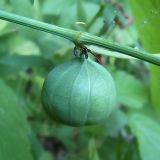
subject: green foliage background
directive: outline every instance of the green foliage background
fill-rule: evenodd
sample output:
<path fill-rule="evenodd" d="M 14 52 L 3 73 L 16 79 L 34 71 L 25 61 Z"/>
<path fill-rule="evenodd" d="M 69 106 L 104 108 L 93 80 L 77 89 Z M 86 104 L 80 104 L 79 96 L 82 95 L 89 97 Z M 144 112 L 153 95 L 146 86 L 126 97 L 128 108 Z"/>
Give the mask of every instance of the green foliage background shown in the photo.
<path fill-rule="evenodd" d="M 64 39 L 45 33 L 0 20 L 0 160 L 86 160 L 159 160 L 160 154 L 160 136 L 159 115 L 160 105 L 159 100 L 160 94 L 159 75 L 159 68 L 154 66 L 150 67 L 148 63 L 133 59 L 120 56 L 109 51 L 105 51 L 109 56 L 99 56 L 102 63 L 111 73 L 116 83 L 117 91 L 117 106 L 115 110 L 111 115 L 104 123 L 99 125 L 75 128 L 56 123 L 50 119 L 43 109 L 41 102 L 41 91 L 44 79 L 47 74 L 52 68 L 73 58 L 72 52 L 74 45 L 70 42 Z M 148 51 L 152 53 L 160 53 L 159 37 L 160 11 L 160 4 L 159 0 L 141 0 L 137 1 L 131 0 L 116 0 L 110 1 L 90 0 L 22 0 L 0 0 L 0 9 L 36 19 L 63 27 L 88 32 L 107 39 L 112 42 L 115 42 Z M 100 48 L 94 48 L 98 53 L 102 53 Z M 143 5 L 144 10 L 140 9 Z"/>

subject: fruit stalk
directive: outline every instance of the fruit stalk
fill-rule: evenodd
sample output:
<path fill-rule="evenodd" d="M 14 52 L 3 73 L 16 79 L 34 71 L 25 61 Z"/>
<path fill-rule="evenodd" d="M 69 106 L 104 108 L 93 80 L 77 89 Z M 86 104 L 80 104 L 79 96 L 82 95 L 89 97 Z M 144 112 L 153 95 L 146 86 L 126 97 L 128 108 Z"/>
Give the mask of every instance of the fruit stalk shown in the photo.
<path fill-rule="evenodd" d="M 46 23 L 40 21 L 25 17 L 10 13 L 3 11 L 0 10 L 0 19 L 12 22 L 18 24 L 22 25 L 39 30 L 53 34 L 64 38 L 69 40 L 78 45 L 93 45 L 101 47 L 127 55 L 143 60 L 156 65 L 160 66 L 160 58 L 156 57 L 155 56 L 143 51 L 138 50 L 133 48 L 117 44 L 109 42 L 108 41 L 104 39 L 90 34 L 85 32 L 81 32 L 73 30 L 60 27 Z"/>

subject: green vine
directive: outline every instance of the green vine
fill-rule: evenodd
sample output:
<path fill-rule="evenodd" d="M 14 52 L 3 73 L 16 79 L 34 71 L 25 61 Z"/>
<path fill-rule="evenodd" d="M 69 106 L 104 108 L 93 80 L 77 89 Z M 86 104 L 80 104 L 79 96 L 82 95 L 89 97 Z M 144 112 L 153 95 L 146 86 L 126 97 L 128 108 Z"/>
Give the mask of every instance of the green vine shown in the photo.
<path fill-rule="evenodd" d="M 28 18 L 14 14 L 3 11 L 0 10 L 0 19 L 6 20 L 14 23 L 22 25 L 39 30 L 53 34 L 67 39 L 71 41 L 76 44 L 83 45 L 93 45 L 105 48 L 110 50 L 119 52 L 123 54 L 127 55 L 143 60 L 156 65 L 160 66 L 160 58 L 154 56 L 154 55 L 129 47 L 113 43 L 109 42 L 108 41 L 104 39 L 90 34 L 85 32 L 80 32 L 69 29 L 64 28 L 53 25 L 29 18 Z"/>

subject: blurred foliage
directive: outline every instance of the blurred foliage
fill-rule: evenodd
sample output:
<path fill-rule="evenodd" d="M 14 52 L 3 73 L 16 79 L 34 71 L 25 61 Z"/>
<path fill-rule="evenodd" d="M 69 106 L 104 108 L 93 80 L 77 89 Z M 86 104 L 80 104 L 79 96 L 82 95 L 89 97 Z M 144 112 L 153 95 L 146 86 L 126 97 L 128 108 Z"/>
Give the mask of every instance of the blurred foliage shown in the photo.
<path fill-rule="evenodd" d="M 114 57 L 109 57 L 107 53 L 99 57 L 100 63 L 109 70 L 113 76 L 117 87 L 117 106 L 115 110 L 103 124 L 76 128 L 62 125 L 50 120 L 48 116 L 43 109 L 41 102 L 41 90 L 45 76 L 52 68 L 73 58 L 73 49 L 74 45 L 66 40 L 52 35 L 0 20 L 0 86 L 1 90 L 0 97 L 0 159 L 5 160 L 20 160 L 18 159 L 28 160 L 32 159 L 39 160 L 118 160 L 159 160 L 160 131 L 159 120 L 154 111 L 150 93 L 150 74 L 148 64 L 135 59 L 126 59 L 122 57 L 118 59 Z M 19 0 L 0 0 L 0 9 L 54 24 L 59 26 L 87 32 L 103 37 L 112 42 L 116 42 L 133 47 L 142 48 L 140 34 L 135 26 L 131 12 L 131 4 L 129 5 L 128 0 L 51 0 L 23 0 L 23 2 Z M 143 24 L 138 24 L 142 31 L 146 24 L 146 20 L 150 24 L 150 19 L 144 19 Z M 149 30 L 152 27 L 158 28 L 158 22 L 148 26 Z M 158 38 L 153 44 L 159 46 Z M 160 16 L 159 7 L 155 12 Z M 147 18 L 147 13 L 144 12 L 144 17 Z M 149 46 L 147 41 L 144 46 Z M 157 100 L 160 95 L 156 95 Z M 146 39 L 148 35 L 142 38 Z"/>
<path fill-rule="evenodd" d="M 1 127 L 0 134 L 0 154 L 0 159 L 6 159 L 4 160 L 15 159 L 20 160 L 24 158 L 24 157 L 29 160 L 32 160 L 31 152 L 31 146 L 28 140 L 29 130 L 29 126 L 26 120 L 26 115 L 23 111 L 24 104 L 9 87 L 5 85 L 5 84 L 1 79 L 0 82 L 0 87 L 3 92 L 0 93 L 0 107 L 1 105 L 0 112 L 0 129 Z M 19 104 L 22 107 L 18 107 Z M 20 143 L 17 142 L 19 141 Z"/>
<path fill-rule="evenodd" d="M 141 41 L 145 50 L 151 53 L 160 53 L 160 44 L 159 46 L 160 37 L 156 35 L 160 35 L 159 25 L 160 23 L 160 1 L 154 0 L 148 0 L 147 3 L 144 0 L 138 1 L 139 5 L 137 5 L 136 1 L 132 1 L 132 0 L 130 2 L 132 7 L 133 13 L 135 17 L 135 23 L 137 26 L 137 28 L 139 35 Z M 157 111 L 157 115 L 159 115 L 160 113 L 160 101 L 159 97 L 160 93 L 160 87 L 159 83 L 160 79 L 160 68 L 156 66 L 152 65 L 151 64 L 150 70 L 151 74 L 151 87 L 152 97 L 152 101 L 154 105 L 155 110 Z M 144 11 L 141 10 L 139 6 L 141 5 L 144 6 Z"/>
<path fill-rule="evenodd" d="M 136 136 L 137 136 L 139 144 L 139 148 L 141 156 L 146 160 L 158 159 L 158 158 L 160 155 L 160 148 L 159 146 L 160 142 L 160 138 L 159 133 L 160 135 L 160 130 L 159 125 L 151 120 L 146 116 L 137 114 L 133 114 L 130 118 L 130 123 L 131 129 Z M 153 153 L 155 154 L 150 154 Z"/>

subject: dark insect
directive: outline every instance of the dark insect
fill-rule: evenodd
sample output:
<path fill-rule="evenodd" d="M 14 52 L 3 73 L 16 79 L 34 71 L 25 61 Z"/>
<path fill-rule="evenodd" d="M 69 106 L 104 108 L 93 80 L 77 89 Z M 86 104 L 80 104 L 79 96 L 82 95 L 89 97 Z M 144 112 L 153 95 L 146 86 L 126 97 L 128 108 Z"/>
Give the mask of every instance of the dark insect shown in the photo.
<path fill-rule="evenodd" d="M 79 50 L 75 45 L 74 50 L 73 52 L 74 54 L 77 58 L 79 56 L 85 58 L 85 59 L 88 59 L 88 53 L 91 53 L 95 57 L 98 63 L 100 63 L 99 59 L 97 57 L 91 50 L 84 46 L 80 48 L 80 51 Z M 80 53 L 79 53 L 80 52 Z"/>
<path fill-rule="evenodd" d="M 76 57 L 78 57 L 79 53 L 78 49 L 75 45 L 73 52 Z"/>
<path fill-rule="evenodd" d="M 80 58 L 81 57 L 85 57 L 83 58 L 88 59 L 88 49 L 85 47 L 81 48 Z"/>

